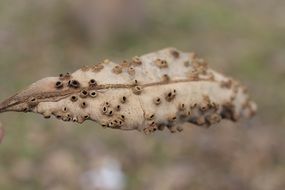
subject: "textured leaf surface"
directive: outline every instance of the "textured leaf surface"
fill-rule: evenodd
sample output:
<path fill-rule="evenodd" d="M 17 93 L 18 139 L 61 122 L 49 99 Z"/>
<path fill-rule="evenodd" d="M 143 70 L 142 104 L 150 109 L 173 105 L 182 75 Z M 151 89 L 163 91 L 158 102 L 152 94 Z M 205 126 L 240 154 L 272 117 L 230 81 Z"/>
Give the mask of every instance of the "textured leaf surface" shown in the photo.
<path fill-rule="evenodd" d="M 237 120 L 241 117 L 249 117 L 255 114 L 256 106 L 249 98 L 246 88 L 238 82 L 219 73 L 209 68 L 205 60 L 199 58 L 193 53 L 185 53 L 173 48 L 168 48 L 159 51 L 130 59 L 121 63 L 116 63 L 106 60 L 99 64 L 84 67 L 71 74 L 62 74 L 58 77 L 49 77 L 38 81 L 9 99 L 1 103 L 0 111 L 20 111 L 41 113 L 46 119 L 53 115 L 59 119 L 81 123 L 87 120 L 92 120 L 106 127 L 127 130 L 135 129 L 149 133 L 167 127 L 171 132 L 182 131 L 181 125 L 187 122 L 202 126 L 210 126 L 219 122 L 223 119 Z"/>

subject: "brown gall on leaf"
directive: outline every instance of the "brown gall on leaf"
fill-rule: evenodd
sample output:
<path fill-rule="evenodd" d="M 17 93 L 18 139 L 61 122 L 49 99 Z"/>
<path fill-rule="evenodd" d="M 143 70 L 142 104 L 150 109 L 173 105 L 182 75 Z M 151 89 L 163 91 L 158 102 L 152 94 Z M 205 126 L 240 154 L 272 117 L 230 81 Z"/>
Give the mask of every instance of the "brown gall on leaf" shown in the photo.
<path fill-rule="evenodd" d="M 155 105 L 159 105 L 161 102 L 161 98 L 159 97 L 157 97 L 153 99 L 153 101 Z"/>
<path fill-rule="evenodd" d="M 175 58 L 178 59 L 180 55 L 179 51 L 175 50 L 177 49 L 173 49 L 171 50 L 170 51 L 171 55 Z"/>
<path fill-rule="evenodd" d="M 100 63 L 101 64 L 98 64 L 91 66 L 91 70 L 96 73 L 102 71 L 100 70 L 104 69 L 104 65 Z"/>
<path fill-rule="evenodd" d="M 170 77 L 166 74 L 165 73 L 162 77 L 162 81 L 166 83 L 170 81 Z"/>
<path fill-rule="evenodd" d="M 168 66 L 168 65 L 166 60 L 157 59 L 156 61 L 155 59 L 155 65 L 156 63 L 157 67 L 162 68 L 167 68 Z"/>
<path fill-rule="evenodd" d="M 200 58 L 194 53 L 185 53 L 173 48 L 168 48 L 138 57 L 134 57 L 129 61 L 123 61 L 120 65 L 107 59 L 102 63 L 91 66 L 84 67 L 72 73 L 55 77 L 49 77 L 38 81 L 4 101 L 0 103 L 0 112 L 16 111 L 21 112 L 32 112 L 40 114 L 47 118 L 54 116 L 60 120 L 81 123 L 88 119 L 98 123 L 107 128 L 126 130 L 137 130 L 149 134 L 166 128 L 173 133 L 182 130 L 182 126 L 189 122 L 198 126 L 208 127 L 214 125 L 225 119 L 236 121 L 243 117 L 250 118 L 256 113 L 257 106 L 249 97 L 247 88 L 237 81 L 211 69 L 205 60 Z"/>
<path fill-rule="evenodd" d="M 96 80 L 94 79 L 90 79 L 89 82 L 89 87 L 95 87 L 97 84 Z"/>
<path fill-rule="evenodd" d="M 91 90 L 89 93 L 89 96 L 93 98 L 95 98 L 97 96 L 97 92 L 95 90 Z"/>
<path fill-rule="evenodd" d="M 141 94 L 143 89 L 142 88 L 141 86 L 136 86 L 132 88 L 133 93 L 137 95 L 140 95 Z"/>
<path fill-rule="evenodd" d="M 134 67 L 129 67 L 127 71 L 129 75 L 134 76 L 135 75 L 135 71 Z"/>
<path fill-rule="evenodd" d="M 112 70 L 113 73 L 118 74 L 122 73 L 122 71 L 123 71 L 121 66 L 120 65 L 116 65 Z"/>
<path fill-rule="evenodd" d="M 142 65 L 142 62 L 138 56 L 136 56 L 132 58 L 132 65 L 137 66 Z"/>

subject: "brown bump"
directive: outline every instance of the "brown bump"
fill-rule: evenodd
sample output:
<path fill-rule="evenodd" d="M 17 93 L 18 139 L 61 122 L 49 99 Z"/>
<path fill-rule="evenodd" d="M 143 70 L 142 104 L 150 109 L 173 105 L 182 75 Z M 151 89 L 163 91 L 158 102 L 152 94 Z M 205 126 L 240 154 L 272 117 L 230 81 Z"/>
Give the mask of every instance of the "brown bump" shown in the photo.
<path fill-rule="evenodd" d="M 123 115 L 121 115 L 120 118 L 124 121 L 125 120 L 125 116 Z"/>
<path fill-rule="evenodd" d="M 51 117 L 51 113 L 47 111 L 43 113 L 42 112 L 43 117 L 47 119 Z"/>
<path fill-rule="evenodd" d="M 108 127 L 112 128 L 115 127 L 115 123 L 112 121 L 111 120 L 108 124 Z"/>
<path fill-rule="evenodd" d="M 119 119 L 112 119 L 114 120 L 110 121 L 108 126 L 112 128 L 120 128 L 122 126 L 123 122 Z"/>
<path fill-rule="evenodd" d="M 65 80 L 70 78 L 70 74 L 68 73 L 67 72 L 64 76 L 64 74 L 60 74 L 59 76 L 59 80 Z"/>
<path fill-rule="evenodd" d="M 93 72 L 97 72 L 101 71 L 104 67 L 104 65 L 102 64 L 95 64 L 97 65 L 93 65 L 91 68 L 91 69 Z"/>
<path fill-rule="evenodd" d="M 81 71 L 85 72 L 90 70 L 90 67 L 86 66 L 83 66 L 81 69 Z"/>
<path fill-rule="evenodd" d="M 235 112 L 234 105 L 231 103 L 225 103 L 222 108 L 221 115 L 222 118 L 231 119 L 229 120 L 236 121 L 237 119 L 237 114 L 235 114 Z"/>
<path fill-rule="evenodd" d="M 176 127 L 178 132 L 182 132 L 183 131 L 183 127 L 179 126 Z"/>
<path fill-rule="evenodd" d="M 212 114 L 207 116 L 206 117 L 207 122 L 211 125 L 218 123 L 221 121 L 221 116 L 219 114 L 215 113 Z"/>
<path fill-rule="evenodd" d="M 149 113 L 145 115 L 146 120 L 153 120 L 155 116 L 155 114 L 153 113 Z"/>
<path fill-rule="evenodd" d="M 200 59 L 196 58 L 197 59 L 194 59 L 192 64 L 194 69 L 198 74 L 202 74 L 205 75 L 208 68 L 208 64 L 207 63 L 204 59 Z"/>
<path fill-rule="evenodd" d="M 95 98 L 97 96 L 97 92 L 95 91 L 90 91 L 89 94 L 90 97 Z"/>
<path fill-rule="evenodd" d="M 197 107 L 197 103 L 192 103 L 194 104 L 190 105 L 191 110 L 192 109 L 196 107 Z"/>
<path fill-rule="evenodd" d="M 112 121 L 116 124 L 114 125 L 118 125 L 119 123 L 120 122 L 116 119 L 115 119 Z"/>
<path fill-rule="evenodd" d="M 126 103 L 127 99 L 126 96 L 122 96 L 120 100 L 121 103 Z"/>
<path fill-rule="evenodd" d="M 204 112 L 210 109 L 211 103 L 210 99 L 208 95 L 204 95 L 203 97 L 203 101 L 200 105 L 200 111 Z"/>
<path fill-rule="evenodd" d="M 108 107 L 104 106 L 103 106 L 101 110 L 103 114 L 106 114 L 108 111 Z"/>
<path fill-rule="evenodd" d="M 71 80 L 68 82 L 68 86 L 74 88 L 79 88 L 80 87 L 80 83 L 76 80 Z"/>
<path fill-rule="evenodd" d="M 103 106 L 110 107 L 110 103 L 107 101 L 103 103 Z"/>
<path fill-rule="evenodd" d="M 62 110 L 63 112 L 67 112 L 67 107 L 63 107 Z"/>
<path fill-rule="evenodd" d="M 157 131 L 158 128 L 155 122 L 154 121 L 150 123 L 148 127 L 144 128 L 143 130 L 146 136 L 147 135 L 148 135 L 156 131 Z"/>
<path fill-rule="evenodd" d="M 143 90 L 141 86 L 136 86 L 132 88 L 133 93 L 137 95 L 140 95 L 142 91 Z"/>
<path fill-rule="evenodd" d="M 119 126 L 122 126 L 123 122 L 122 120 L 119 120 Z"/>
<path fill-rule="evenodd" d="M 132 58 L 132 64 L 136 66 L 139 65 L 143 64 L 142 63 L 142 62 L 138 56 L 136 56 Z"/>
<path fill-rule="evenodd" d="M 180 108 L 182 107 L 179 108 L 178 106 L 179 112 L 178 113 L 180 118 L 183 118 L 181 119 L 185 118 L 191 114 L 191 111 L 190 111 L 185 108 Z"/>
<path fill-rule="evenodd" d="M 122 106 L 118 105 L 116 107 L 116 111 L 120 111 L 121 107 Z"/>
<path fill-rule="evenodd" d="M 62 74 L 59 74 L 59 80 L 64 80 L 64 74 L 60 73 Z"/>
<path fill-rule="evenodd" d="M 80 105 L 81 108 L 86 108 L 87 106 L 87 104 L 84 100 Z"/>
<path fill-rule="evenodd" d="M 108 127 L 108 122 L 103 122 L 102 121 L 101 126 L 104 128 Z"/>
<path fill-rule="evenodd" d="M 162 76 L 162 81 L 165 82 L 169 82 L 170 80 L 170 79 L 169 75 L 165 74 Z"/>
<path fill-rule="evenodd" d="M 202 125 L 206 123 L 206 121 L 204 117 L 202 116 L 198 117 L 196 120 L 196 124 L 198 125 Z"/>
<path fill-rule="evenodd" d="M 134 67 L 129 67 L 127 71 L 129 75 L 134 76 L 135 75 L 135 71 Z"/>
<path fill-rule="evenodd" d="M 63 83 L 61 81 L 57 81 L 55 84 L 55 88 L 58 89 L 64 88 L 63 87 Z"/>
<path fill-rule="evenodd" d="M 82 90 L 81 91 L 79 96 L 82 98 L 86 98 L 88 95 L 88 91 L 84 89 Z"/>
<path fill-rule="evenodd" d="M 126 60 L 122 60 L 124 61 L 120 64 L 121 66 L 126 68 L 130 66 L 131 64 Z"/>
<path fill-rule="evenodd" d="M 95 79 L 90 79 L 89 84 L 90 88 L 91 87 L 97 86 L 97 83 Z"/>
<path fill-rule="evenodd" d="M 219 109 L 219 105 L 214 102 L 211 102 L 210 105 L 210 107 L 216 111 Z"/>
<path fill-rule="evenodd" d="M 180 111 L 184 111 L 186 108 L 185 104 L 184 103 L 180 103 L 178 106 L 178 108 Z"/>
<path fill-rule="evenodd" d="M 120 65 L 116 65 L 112 70 L 113 73 L 118 74 L 122 73 L 122 67 Z"/>
<path fill-rule="evenodd" d="M 160 68 L 167 68 L 168 66 L 167 61 L 165 60 L 157 59 L 156 61 L 155 59 L 155 64 Z"/>
<path fill-rule="evenodd" d="M 169 102 L 175 98 L 176 94 L 176 90 L 174 90 L 176 89 L 172 90 L 166 93 L 165 95 L 165 99 Z"/>
<path fill-rule="evenodd" d="M 207 111 L 209 108 L 209 104 L 203 102 L 200 106 L 200 110 L 203 112 Z"/>
<path fill-rule="evenodd" d="M 66 78 L 64 79 L 69 79 L 71 76 L 69 72 L 67 72 L 64 77 Z"/>
<path fill-rule="evenodd" d="M 203 95 L 203 100 L 207 102 L 208 103 L 212 102 L 210 101 L 210 97 L 207 95 Z"/>
<path fill-rule="evenodd" d="M 149 129 L 148 128 L 144 128 L 143 131 L 145 135 L 149 135 L 150 133 Z"/>
<path fill-rule="evenodd" d="M 71 96 L 71 98 L 70 98 L 72 102 L 75 102 L 79 99 L 75 96 Z"/>
<path fill-rule="evenodd" d="M 28 101 L 28 105 L 31 109 L 31 107 L 35 107 L 38 103 L 37 99 L 34 97 L 30 97 Z"/>
<path fill-rule="evenodd" d="M 51 118 L 51 115 L 44 115 L 44 118 L 47 119 Z"/>
<path fill-rule="evenodd" d="M 191 70 L 186 73 L 186 74 L 188 78 L 192 81 L 198 81 L 199 79 L 199 73 L 195 70 Z"/>
<path fill-rule="evenodd" d="M 177 118 L 176 115 L 171 115 L 173 116 L 170 116 L 166 119 L 170 122 L 172 122 L 176 121 Z"/>
<path fill-rule="evenodd" d="M 25 113 L 30 111 L 30 109 L 28 107 L 24 107 L 26 108 L 23 108 L 23 112 L 25 112 Z"/>
<path fill-rule="evenodd" d="M 170 51 L 171 55 L 175 58 L 179 58 L 180 55 L 178 51 L 173 49 L 171 50 Z"/>
<path fill-rule="evenodd" d="M 221 81 L 220 86 L 223 88 L 230 89 L 232 87 L 233 81 L 230 79 L 226 81 Z"/>
<path fill-rule="evenodd" d="M 112 116 L 113 114 L 113 110 L 108 110 L 107 114 L 108 116 Z"/>
<path fill-rule="evenodd" d="M 110 60 L 106 59 L 102 61 L 104 62 L 102 63 L 106 64 L 110 63 Z"/>
<path fill-rule="evenodd" d="M 168 125 L 167 127 L 171 133 L 176 133 L 177 131 L 176 127 L 172 125 Z"/>
<path fill-rule="evenodd" d="M 133 83 L 134 85 L 138 85 L 138 80 L 136 78 Z"/>
<path fill-rule="evenodd" d="M 161 102 L 161 98 L 160 97 L 156 97 L 155 99 L 154 97 L 153 103 L 154 101 L 155 105 L 159 105 Z"/>
<path fill-rule="evenodd" d="M 158 126 L 158 130 L 163 131 L 165 129 L 166 125 L 162 124 L 159 124 Z"/>

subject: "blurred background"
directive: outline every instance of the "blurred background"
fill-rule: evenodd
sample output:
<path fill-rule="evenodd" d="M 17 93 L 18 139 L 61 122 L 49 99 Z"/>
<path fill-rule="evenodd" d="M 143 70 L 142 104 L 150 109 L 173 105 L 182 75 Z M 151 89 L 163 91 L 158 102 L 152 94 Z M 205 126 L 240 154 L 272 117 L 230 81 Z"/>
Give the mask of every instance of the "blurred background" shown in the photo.
<path fill-rule="evenodd" d="M 150 1 L 136 0 L 83 0 L 79 1 L 65 0 L 10 0 L 0 2 L 0 96 L 1 100 L 41 78 L 48 76 L 56 76 L 60 73 L 72 72 L 84 65 L 94 64 L 106 58 L 116 61 L 172 46 L 185 51 L 193 51 L 206 58 L 210 66 L 224 73 L 240 80 L 249 87 L 252 96 L 259 106 L 258 115 L 252 120 L 239 123 L 224 122 L 207 130 L 192 126 L 186 127 L 182 133 L 171 134 L 167 131 L 150 136 L 146 136 L 135 131 L 129 132 L 104 129 L 92 122 L 86 122 L 81 125 L 66 123 L 53 119 L 45 120 L 36 114 L 6 113 L 0 115 L 0 119 L 7 134 L 0 146 L 0 190 L 36 190 L 40 189 L 55 190 L 182 190 L 221 190 L 280 190 L 285 189 L 285 65 L 285 0 L 279 0 L 174 0 L 154 0 Z"/>

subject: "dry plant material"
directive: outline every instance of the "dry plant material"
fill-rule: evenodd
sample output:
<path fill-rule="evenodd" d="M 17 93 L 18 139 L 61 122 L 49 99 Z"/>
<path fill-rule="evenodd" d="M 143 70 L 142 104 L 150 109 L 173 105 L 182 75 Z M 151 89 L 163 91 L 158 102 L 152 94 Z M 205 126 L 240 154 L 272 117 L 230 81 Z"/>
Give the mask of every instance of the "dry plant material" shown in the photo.
<path fill-rule="evenodd" d="M 2 142 L 5 134 L 4 127 L 3 129 L 1 122 L 0 125 L 0 145 Z"/>
<path fill-rule="evenodd" d="M 25 112 L 33 112 L 41 114 L 46 118 L 55 117 L 64 121 L 71 121 L 81 123 L 88 119 L 94 121 L 105 127 L 126 130 L 138 130 L 150 133 L 167 128 L 172 132 L 182 131 L 181 125 L 188 122 L 200 126 L 208 127 L 217 123 L 224 119 L 235 121 L 242 117 L 252 117 L 256 111 L 256 104 L 250 100 L 246 88 L 238 82 L 219 73 L 209 68 L 205 60 L 198 57 L 193 53 L 185 53 L 173 48 L 169 48 L 144 55 L 140 57 L 136 56 L 130 60 L 118 64 L 108 60 L 93 66 L 86 66 L 70 74 L 62 74 L 58 77 L 48 77 L 34 83 L 26 89 L 7 99 L 0 104 L 0 112 L 12 111 Z"/>

